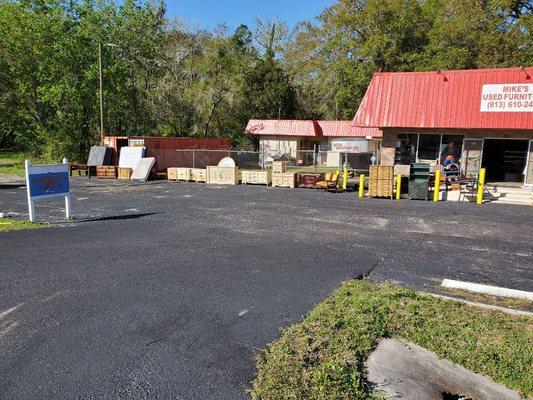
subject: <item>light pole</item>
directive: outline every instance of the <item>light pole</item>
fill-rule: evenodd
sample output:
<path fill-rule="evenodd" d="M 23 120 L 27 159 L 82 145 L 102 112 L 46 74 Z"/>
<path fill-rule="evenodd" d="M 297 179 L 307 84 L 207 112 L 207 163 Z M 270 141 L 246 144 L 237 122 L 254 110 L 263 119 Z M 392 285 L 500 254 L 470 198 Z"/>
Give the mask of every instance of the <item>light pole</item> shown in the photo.
<path fill-rule="evenodd" d="M 103 47 L 118 47 L 118 45 L 110 43 L 104 44 L 100 43 L 98 44 L 99 58 L 99 85 L 100 91 L 99 89 L 100 111 L 100 145 L 103 145 L 104 139 L 104 110 L 103 87 Z"/>

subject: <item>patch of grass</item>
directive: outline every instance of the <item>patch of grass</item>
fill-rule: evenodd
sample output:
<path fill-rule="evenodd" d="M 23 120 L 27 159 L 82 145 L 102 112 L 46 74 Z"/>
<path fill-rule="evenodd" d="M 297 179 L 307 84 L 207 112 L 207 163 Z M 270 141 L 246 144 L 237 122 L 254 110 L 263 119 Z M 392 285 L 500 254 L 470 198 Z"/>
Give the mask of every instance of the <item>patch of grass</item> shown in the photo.
<path fill-rule="evenodd" d="M 28 229 L 36 229 L 45 227 L 48 225 L 38 223 L 34 223 L 26 220 L 16 220 L 5 218 L 0 218 L 0 232 L 12 231 Z"/>
<path fill-rule="evenodd" d="M 7 175 L 24 176 L 25 174 L 24 162 L 26 158 L 32 158 L 27 156 L 24 152 L 16 150 L 0 150 L 0 175 Z"/>
<path fill-rule="evenodd" d="M 435 352 L 440 357 L 448 359 L 516 390 L 526 396 L 533 394 L 533 318 L 515 317 L 503 313 L 476 308 L 459 302 L 443 300 L 392 285 L 380 285 L 359 281 L 349 281 L 319 305 L 299 323 L 285 330 L 280 339 L 269 345 L 265 353 L 257 358 L 257 375 L 252 384 L 251 395 L 253 400 L 280 399 L 378 399 L 365 385 L 364 374 L 364 362 L 381 338 L 388 337 L 404 339 Z"/>
<path fill-rule="evenodd" d="M 438 291 L 445 292 L 455 297 L 470 301 L 514 309 L 517 310 L 523 310 L 533 312 L 533 302 L 526 299 L 522 299 L 502 297 L 470 292 L 465 290 L 450 288 L 439 286 Z"/>

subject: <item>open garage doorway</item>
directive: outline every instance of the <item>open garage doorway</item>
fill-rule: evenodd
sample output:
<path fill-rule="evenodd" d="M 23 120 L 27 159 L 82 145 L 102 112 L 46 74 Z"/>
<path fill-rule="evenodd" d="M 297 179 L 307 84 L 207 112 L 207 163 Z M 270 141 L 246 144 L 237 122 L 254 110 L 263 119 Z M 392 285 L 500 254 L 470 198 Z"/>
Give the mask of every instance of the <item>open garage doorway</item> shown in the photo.
<path fill-rule="evenodd" d="M 482 167 L 486 169 L 487 182 L 507 182 L 524 183 L 524 172 L 526 168 L 529 144 L 529 140 L 501 139 L 485 139 L 483 147 Z"/>

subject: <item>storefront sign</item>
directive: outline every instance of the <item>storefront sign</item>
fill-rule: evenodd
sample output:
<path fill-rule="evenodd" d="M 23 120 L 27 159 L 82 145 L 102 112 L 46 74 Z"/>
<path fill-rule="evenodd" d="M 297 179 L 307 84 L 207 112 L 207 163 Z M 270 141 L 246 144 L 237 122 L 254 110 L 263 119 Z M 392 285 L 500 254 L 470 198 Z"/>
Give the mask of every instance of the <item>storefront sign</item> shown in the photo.
<path fill-rule="evenodd" d="M 65 158 L 63 164 L 39 165 L 31 165 L 27 159 L 25 163 L 27 193 L 30 222 L 35 220 L 34 203 L 37 200 L 58 197 L 65 197 L 66 218 L 70 218 L 70 195 L 69 172 L 69 163 Z"/>
<path fill-rule="evenodd" d="M 533 112 L 533 84 L 490 84 L 486 85 L 483 85 L 481 101 L 481 112 Z"/>
<path fill-rule="evenodd" d="M 332 151 L 336 152 L 347 153 L 359 153 L 368 152 L 368 141 L 365 139 L 334 139 L 331 143 L 331 147 Z"/>

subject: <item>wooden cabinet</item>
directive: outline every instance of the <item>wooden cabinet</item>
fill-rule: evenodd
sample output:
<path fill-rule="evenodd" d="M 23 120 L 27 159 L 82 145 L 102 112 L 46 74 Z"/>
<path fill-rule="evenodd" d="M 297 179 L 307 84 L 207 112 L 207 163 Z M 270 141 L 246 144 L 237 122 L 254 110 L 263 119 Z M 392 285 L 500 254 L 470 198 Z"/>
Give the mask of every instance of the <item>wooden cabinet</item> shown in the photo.
<path fill-rule="evenodd" d="M 133 171 L 132 168 L 118 168 L 118 179 L 123 180 L 130 180 Z"/>
<path fill-rule="evenodd" d="M 272 170 L 273 174 L 284 173 L 286 172 L 287 161 L 273 161 L 272 166 Z"/>
<path fill-rule="evenodd" d="M 229 167 L 207 166 L 207 183 L 214 184 L 228 184 L 233 185 L 238 184 L 238 167 Z"/>
<path fill-rule="evenodd" d="M 297 186 L 300 188 L 314 188 L 316 187 L 316 183 L 324 179 L 324 174 L 318 173 L 298 173 L 297 178 Z"/>
<path fill-rule="evenodd" d="M 191 179 L 191 169 L 189 168 L 177 168 L 177 180 L 186 181 L 190 181 Z"/>
<path fill-rule="evenodd" d="M 167 179 L 170 180 L 176 180 L 178 179 L 177 168 L 167 168 Z"/>
<path fill-rule="evenodd" d="M 198 182 L 206 182 L 207 180 L 207 170 L 205 169 L 204 169 L 195 168 L 191 169 L 191 180 Z"/>
<path fill-rule="evenodd" d="M 393 190 L 394 170 L 394 166 L 370 166 L 370 171 L 369 190 L 368 192 L 370 197 L 388 197 L 393 198 Z"/>
<path fill-rule="evenodd" d="M 242 173 L 241 180 L 242 184 L 255 184 L 270 185 L 272 181 L 272 174 L 271 170 L 243 170 Z"/>
<path fill-rule="evenodd" d="M 279 173 L 277 174 L 273 174 L 272 177 L 272 186 L 275 187 L 285 187 L 294 188 L 295 186 L 295 173 Z"/>

